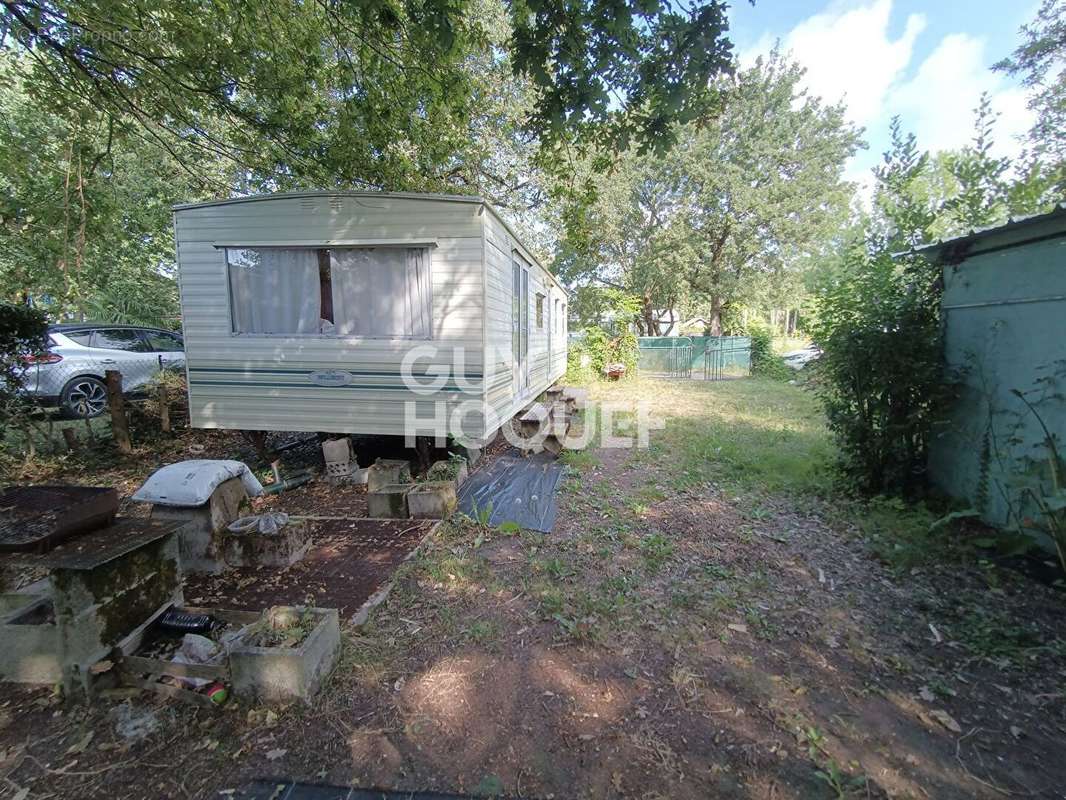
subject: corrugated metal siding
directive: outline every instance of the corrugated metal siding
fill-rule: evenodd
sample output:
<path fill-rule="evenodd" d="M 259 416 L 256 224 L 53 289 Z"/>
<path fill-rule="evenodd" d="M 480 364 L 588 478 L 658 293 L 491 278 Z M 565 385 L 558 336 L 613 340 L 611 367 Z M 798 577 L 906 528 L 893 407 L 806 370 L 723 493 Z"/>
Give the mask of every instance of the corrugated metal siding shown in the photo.
<path fill-rule="evenodd" d="M 439 394 L 449 413 L 462 401 L 483 402 L 484 316 L 482 206 L 426 199 L 366 198 L 315 196 L 178 210 L 175 219 L 192 422 L 195 427 L 321 431 L 403 435 L 406 400 L 415 400 L 419 417 L 433 419 L 433 399 L 414 396 L 401 382 L 400 371 L 403 356 L 418 345 L 432 344 L 441 349 L 442 360 L 462 371 L 470 385 L 461 386 L 452 381 Z M 418 237 L 436 239 L 439 245 L 431 250 L 434 335 L 432 341 L 314 337 L 235 335 L 231 332 L 228 286 L 224 252 L 212 245 L 219 241 L 320 241 L 362 239 L 402 240 Z M 353 374 L 353 383 L 342 388 L 312 385 L 307 375 L 320 369 L 342 369 Z"/>

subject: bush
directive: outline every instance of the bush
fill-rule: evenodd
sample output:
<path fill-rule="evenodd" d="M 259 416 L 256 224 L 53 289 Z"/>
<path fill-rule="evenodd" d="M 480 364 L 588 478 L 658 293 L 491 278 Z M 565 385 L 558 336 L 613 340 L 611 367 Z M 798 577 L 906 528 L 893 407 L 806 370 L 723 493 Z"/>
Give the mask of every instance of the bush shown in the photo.
<path fill-rule="evenodd" d="M 818 391 L 841 452 L 840 467 L 856 488 L 868 494 L 916 494 L 925 488 L 927 452 L 933 422 L 949 392 L 943 379 L 938 270 L 916 255 L 896 261 L 885 251 L 867 250 L 861 243 L 847 254 L 842 275 L 817 298 L 817 314 L 810 333 L 824 352 L 817 363 Z"/>
<path fill-rule="evenodd" d="M 639 354 L 637 335 L 625 330 L 613 336 L 600 327 L 588 327 L 583 332 L 583 338 L 578 342 L 571 343 L 568 352 L 568 367 L 565 382 L 579 384 L 603 378 L 607 364 L 620 363 L 625 364 L 627 376 L 636 375 L 636 367 Z"/>
<path fill-rule="evenodd" d="M 792 372 L 785 364 L 782 358 L 773 351 L 773 335 L 767 326 L 757 323 L 751 323 L 748 327 L 748 335 L 751 341 L 750 350 L 751 373 L 756 376 L 767 377 L 786 381 L 792 377 Z"/>
<path fill-rule="evenodd" d="M 43 312 L 27 306 L 0 304 L 0 431 L 12 426 L 19 427 L 27 424 L 31 405 L 19 392 L 25 370 L 24 358 L 45 350 L 47 343 L 47 322 Z"/>

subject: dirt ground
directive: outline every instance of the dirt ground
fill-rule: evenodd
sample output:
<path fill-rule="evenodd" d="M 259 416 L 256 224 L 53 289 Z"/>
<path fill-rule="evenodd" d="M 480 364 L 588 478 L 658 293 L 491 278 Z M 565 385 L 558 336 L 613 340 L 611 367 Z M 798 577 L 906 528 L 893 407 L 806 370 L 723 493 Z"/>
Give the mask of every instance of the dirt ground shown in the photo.
<path fill-rule="evenodd" d="M 1063 592 L 983 562 L 946 563 L 900 571 L 874 558 L 863 539 L 826 509 L 767 491 L 754 498 L 712 481 L 682 487 L 667 459 L 652 460 L 629 450 L 595 450 L 579 460 L 561 489 L 558 528 L 549 536 L 504 533 L 459 520 L 441 526 L 417 557 L 400 568 L 393 592 L 362 629 L 348 629 L 340 665 L 314 705 L 266 711 L 232 702 L 216 713 L 141 699 L 70 708 L 46 690 L 5 689 L 0 709 L 0 797 L 237 797 L 251 779 L 281 776 L 322 783 L 535 798 L 947 798 L 1066 797 L 1066 619 Z"/>

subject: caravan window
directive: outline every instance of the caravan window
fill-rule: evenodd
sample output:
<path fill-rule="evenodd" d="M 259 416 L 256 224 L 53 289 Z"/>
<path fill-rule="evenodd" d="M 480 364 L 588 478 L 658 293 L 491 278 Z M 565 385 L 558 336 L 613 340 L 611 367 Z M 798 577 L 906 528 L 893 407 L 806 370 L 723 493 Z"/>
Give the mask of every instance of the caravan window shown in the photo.
<path fill-rule="evenodd" d="M 308 334 L 389 338 L 430 338 L 432 334 L 430 285 L 430 258 L 428 248 L 381 247 L 337 248 L 226 248 L 231 301 L 232 329 L 235 333 Z"/>

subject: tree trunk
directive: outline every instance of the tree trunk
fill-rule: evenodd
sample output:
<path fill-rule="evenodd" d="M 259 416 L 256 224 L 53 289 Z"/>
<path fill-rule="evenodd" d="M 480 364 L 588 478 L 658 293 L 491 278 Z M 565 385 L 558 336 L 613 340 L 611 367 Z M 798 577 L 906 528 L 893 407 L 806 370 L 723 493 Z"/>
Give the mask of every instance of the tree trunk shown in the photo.
<path fill-rule="evenodd" d="M 725 305 L 724 301 L 718 297 L 713 297 L 711 301 L 711 309 L 707 327 L 710 336 L 722 336 L 722 315 Z"/>
<path fill-rule="evenodd" d="M 645 294 L 642 299 L 642 322 L 645 336 L 658 336 L 658 327 L 654 315 L 654 309 L 652 305 L 652 299 L 649 294 Z"/>

